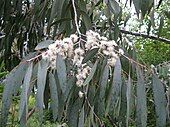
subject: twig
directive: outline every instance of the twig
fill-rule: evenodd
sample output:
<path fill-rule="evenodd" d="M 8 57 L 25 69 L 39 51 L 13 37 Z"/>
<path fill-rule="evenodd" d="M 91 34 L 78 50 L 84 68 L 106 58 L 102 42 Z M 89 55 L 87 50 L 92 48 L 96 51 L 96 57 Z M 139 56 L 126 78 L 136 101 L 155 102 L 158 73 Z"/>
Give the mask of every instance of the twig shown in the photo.
<path fill-rule="evenodd" d="M 74 17 L 76 28 L 79 35 L 81 35 L 81 33 L 79 29 L 77 18 L 77 14 L 75 5 L 75 1 L 73 0 L 72 1 L 72 2 L 74 13 L 75 16 Z"/>
<path fill-rule="evenodd" d="M 27 118 L 27 120 L 30 118 L 35 111 L 36 108 L 34 106 L 32 109 L 28 114 L 26 118 Z"/>
<path fill-rule="evenodd" d="M 103 125 L 101 120 L 100 119 L 94 111 L 88 99 L 86 93 L 85 95 L 85 99 L 88 105 L 92 111 L 94 115 L 98 120 L 101 126 L 102 125 Z"/>
<path fill-rule="evenodd" d="M 167 44 L 170 44 L 170 40 L 165 38 L 155 36 L 151 35 L 143 34 L 144 33 L 131 32 L 126 30 L 122 30 L 121 28 L 120 32 L 126 34 L 134 35 L 135 36 L 139 36 L 144 38 L 148 38 L 154 40 L 163 42 Z"/>

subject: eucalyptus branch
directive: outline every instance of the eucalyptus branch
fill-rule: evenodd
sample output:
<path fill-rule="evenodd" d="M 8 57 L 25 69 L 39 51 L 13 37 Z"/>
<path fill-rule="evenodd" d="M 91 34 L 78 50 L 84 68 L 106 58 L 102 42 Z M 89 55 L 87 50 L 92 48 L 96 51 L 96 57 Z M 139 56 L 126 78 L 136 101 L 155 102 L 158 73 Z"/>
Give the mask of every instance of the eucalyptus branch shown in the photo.
<path fill-rule="evenodd" d="M 100 119 L 94 111 L 94 110 L 89 101 L 86 94 L 85 95 L 85 99 L 92 112 L 94 115 L 98 120 L 101 126 L 102 125 L 103 125 L 101 120 Z"/>
<path fill-rule="evenodd" d="M 151 35 L 149 35 L 141 33 L 133 32 L 121 29 L 120 32 L 126 34 L 137 36 L 145 38 L 148 38 L 154 40 L 163 42 L 167 44 L 170 44 L 170 40 L 165 38 L 155 36 Z"/>
<path fill-rule="evenodd" d="M 72 1 L 72 2 L 74 13 L 74 18 L 77 31 L 80 36 L 81 34 L 81 33 L 79 29 L 77 18 L 77 14 L 75 5 L 75 1 L 73 0 Z"/>

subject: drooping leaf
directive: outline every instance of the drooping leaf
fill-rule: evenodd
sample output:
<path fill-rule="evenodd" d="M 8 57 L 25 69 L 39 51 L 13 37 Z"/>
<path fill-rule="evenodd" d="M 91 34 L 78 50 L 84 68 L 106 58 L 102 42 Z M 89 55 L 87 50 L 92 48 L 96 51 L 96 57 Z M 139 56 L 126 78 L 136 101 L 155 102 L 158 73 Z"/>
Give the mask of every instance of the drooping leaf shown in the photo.
<path fill-rule="evenodd" d="M 160 22 L 158 30 L 159 30 L 158 35 L 158 37 L 161 35 L 163 26 L 164 24 L 164 17 L 162 15 L 160 18 Z"/>
<path fill-rule="evenodd" d="M 165 127 L 166 125 L 166 114 L 167 116 L 166 112 L 167 114 L 166 107 L 166 102 L 165 93 L 164 89 L 165 89 L 163 85 L 156 75 L 154 73 L 152 77 L 153 83 L 152 82 L 153 91 L 154 101 L 156 113 L 156 121 L 157 127 Z"/>
<path fill-rule="evenodd" d="M 86 62 L 94 57 L 97 53 L 99 49 L 100 48 L 95 48 L 87 52 L 82 62 L 82 63 L 86 63 Z"/>
<path fill-rule="evenodd" d="M 39 50 L 43 49 L 48 48 L 49 45 L 55 42 L 53 41 L 55 40 L 47 40 L 40 42 L 35 48 L 35 50 Z"/>
<path fill-rule="evenodd" d="M 56 16 L 57 16 L 58 20 L 59 19 L 61 18 L 62 10 L 65 0 L 54 0 L 52 6 L 50 17 L 49 21 L 50 25 Z"/>
<path fill-rule="evenodd" d="M 127 98 L 126 93 L 127 89 L 127 85 L 125 80 L 123 76 L 122 78 L 122 82 L 121 93 L 121 102 L 120 111 L 119 118 L 121 123 L 122 121 L 122 125 L 120 126 L 126 126 L 126 121 L 127 117 L 125 117 L 127 114 Z"/>
<path fill-rule="evenodd" d="M 23 84 L 22 89 L 20 102 L 19 111 L 19 120 L 21 120 L 21 117 L 25 117 L 25 119 L 27 119 L 26 116 L 22 115 L 24 114 L 27 115 L 28 111 L 28 105 L 27 104 L 28 98 L 29 92 L 28 94 L 29 90 L 30 84 L 32 74 L 33 64 L 32 62 L 30 63 L 25 75 Z"/>
<path fill-rule="evenodd" d="M 135 9 L 137 13 L 138 17 L 139 17 L 140 10 L 141 8 L 141 4 L 142 0 L 133 0 L 133 3 L 135 7 Z"/>
<path fill-rule="evenodd" d="M 85 116 L 84 109 L 84 105 L 82 109 L 81 110 L 81 111 L 79 115 L 79 118 L 78 127 L 84 127 L 84 117 L 85 119 L 84 114 Z"/>
<path fill-rule="evenodd" d="M 150 0 L 141 0 L 141 11 L 143 18 L 144 18 L 147 13 L 149 9 L 149 5 L 150 1 L 149 3 Z"/>
<path fill-rule="evenodd" d="M 65 95 L 68 99 L 68 96 L 70 92 L 70 91 L 75 83 L 76 81 L 76 77 L 69 77 L 67 84 L 68 84 L 67 88 L 66 89 Z"/>
<path fill-rule="evenodd" d="M 12 100 L 13 93 L 14 95 L 18 90 L 22 84 L 22 81 L 25 75 L 26 71 L 28 67 L 28 64 L 26 63 L 22 63 L 17 66 L 19 67 L 14 68 L 8 75 L 5 81 L 4 89 L 3 93 L 2 102 L 2 108 L 1 112 L 0 125 L 2 125 L 2 127 L 6 126 L 9 110 Z"/>
<path fill-rule="evenodd" d="M 78 123 L 79 111 L 81 108 L 80 107 L 82 103 L 80 100 L 80 98 L 77 99 L 73 102 L 69 104 L 68 109 L 68 113 L 67 118 L 68 116 L 67 120 L 68 118 L 68 123 L 69 127 L 77 127 Z"/>
<path fill-rule="evenodd" d="M 43 117 L 43 113 L 44 97 L 44 91 L 46 82 L 46 78 L 47 72 L 48 62 L 46 60 L 42 59 L 43 60 L 39 61 L 38 65 L 38 69 L 37 82 L 37 98 L 36 96 L 37 102 L 37 107 L 39 114 L 39 120 L 42 125 Z"/>
<path fill-rule="evenodd" d="M 136 97 L 137 101 L 137 108 L 136 106 L 137 110 L 136 112 L 137 118 L 137 126 L 146 127 L 147 125 L 147 111 L 146 98 L 145 83 L 143 75 L 141 70 L 138 66 L 136 69 L 137 69 L 137 99 Z"/>
<path fill-rule="evenodd" d="M 89 14 L 84 13 L 86 12 L 81 11 L 83 20 L 87 31 L 88 30 L 92 27 L 92 25 L 91 20 L 89 16 L 87 15 Z"/>
<path fill-rule="evenodd" d="M 57 118 L 58 112 L 58 94 L 56 82 L 53 74 L 51 73 L 49 73 L 49 84 L 50 88 L 51 100 L 51 107 L 53 112 L 53 116 L 54 122 Z"/>
<path fill-rule="evenodd" d="M 119 115 L 116 113 L 119 113 L 119 108 L 117 107 L 120 103 L 121 93 L 122 80 L 121 77 L 121 64 L 120 59 L 116 59 L 118 60 L 116 61 L 113 75 L 113 80 L 111 85 L 110 92 L 109 96 L 108 101 L 106 112 L 106 115 L 109 111 L 111 107 L 112 110 L 112 108 L 117 112 L 113 112 L 116 114 L 114 115 Z"/>
<path fill-rule="evenodd" d="M 67 85 L 67 76 L 66 65 L 64 59 L 59 55 L 58 54 L 56 61 L 56 66 L 58 78 L 59 82 L 62 92 L 64 95 L 65 96 L 66 89 Z"/>
<path fill-rule="evenodd" d="M 84 85 L 90 84 L 89 83 L 93 77 L 95 73 L 97 67 L 98 61 L 98 59 L 93 66 L 90 73 L 84 82 Z"/>
<path fill-rule="evenodd" d="M 100 84 L 100 86 L 99 90 L 100 88 L 99 95 L 99 102 L 98 109 L 99 115 L 103 116 L 102 115 L 104 114 L 105 106 L 105 94 L 107 86 L 109 75 L 109 67 L 107 64 L 104 68 L 102 75 L 101 73 Z"/>
<path fill-rule="evenodd" d="M 129 122 L 131 111 L 131 82 L 130 73 L 129 75 L 127 85 L 126 97 L 127 99 L 127 108 L 126 121 L 126 126 L 128 127 L 129 126 Z"/>
<path fill-rule="evenodd" d="M 116 16 L 120 13 L 121 9 L 118 3 L 114 0 L 108 0 L 108 4 L 109 8 L 113 14 L 117 15 Z"/>

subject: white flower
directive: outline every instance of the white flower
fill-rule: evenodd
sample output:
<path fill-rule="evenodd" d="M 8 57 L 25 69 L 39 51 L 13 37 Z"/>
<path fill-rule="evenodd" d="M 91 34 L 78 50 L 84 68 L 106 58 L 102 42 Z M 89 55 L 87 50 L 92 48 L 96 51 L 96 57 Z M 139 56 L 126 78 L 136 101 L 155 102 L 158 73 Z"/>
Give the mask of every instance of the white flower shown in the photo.
<path fill-rule="evenodd" d="M 110 41 L 113 46 L 118 46 L 116 42 L 113 40 L 111 41 Z"/>
<path fill-rule="evenodd" d="M 109 52 L 113 52 L 114 51 L 114 47 L 113 46 L 109 46 L 108 48 L 107 46 L 107 49 Z"/>
<path fill-rule="evenodd" d="M 118 56 L 115 52 L 111 52 L 110 55 L 112 57 L 117 59 L 118 57 Z"/>
<path fill-rule="evenodd" d="M 78 41 L 78 36 L 76 34 L 72 34 L 70 37 L 71 39 L 74 43 Z"/>
<path fill-rule="evenodd" d="M 79 95 L 80 98 L 82 98 L 84 94 L 83 92 L 79 91 L 78 95 Z"/>
<path fill-rule="evenodd" d="M 114 66 L 117 60 L 118 59 L 111 57 L 113 58 L 108 59 L 108 65 L 113 66 Z"/>
<path fill-rule="evenodd" d="M 63 41 L 64 43 L 71 44 L 72 42 L 71 38 L 64 38 Z"/>
<path fill-rule="evenodd" d="M 83 85 L 84 81 L 85 80 L 77 80 L 76 83 L 77 86 L 80 87 Z"/>
<path fill-rule="evenodd" d="M 48 47 L 49 50 L 54 51 L 56 50 L 56 44 L 54 42 L 52 45 L 51 43 Z"/>
<path fill-rule="evenodd" d="M 108 50 L 103 50 L 103 54 L 105 55 L 109 55 L 110 54 Z"/>
<path fill-rule="evenodd" d="M 83 56 L 82 55 L 84 54 L 84 50 L 80 48 L 76 48 L 74 51 L 75 55 Z"/>
<path fill-rule="evenodd" d="M 107 41 L 107 38 L 103 36 L 99 38 L 103 41 Z"/>
<path fill-rule="evenodd" d="M 120 48 L 118 52 L 120 53 L 118 54 L 124 55 L 124 51 L 121 49 Z"/>
<path fill-rule="evenodd" d="M 42 59 L 47 60 L 49 59 L 48 54 L 48 52 L 43 52 L 42 55 Z"/>

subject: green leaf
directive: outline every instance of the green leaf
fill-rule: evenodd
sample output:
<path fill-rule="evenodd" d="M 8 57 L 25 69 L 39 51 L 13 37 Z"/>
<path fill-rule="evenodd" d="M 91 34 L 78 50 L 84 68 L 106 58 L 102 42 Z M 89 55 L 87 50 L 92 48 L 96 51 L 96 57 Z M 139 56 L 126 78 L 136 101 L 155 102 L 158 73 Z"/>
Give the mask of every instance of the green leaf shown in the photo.
<path fill-rule="evenodd" d="M 43 109 L 44 101 L 43 103 L 44 97 L 44 91 L 46 82 L 47 68 L 48 70 L 47 66 L 48 68 L 48 62 L 43 59 L 41 59 L 41 60 L 38 64 L 38 68 L 37 83 L 37 98 L 36 96 L 37 102 L 37 107 L 39 114 L 39 119 L 41 124 L 42 124 L 43 118 Z"/>
<path fill-rule="evenodd" d="M 49 23 L 51 24 L 55 17 L 57 16 L 58 19 L 62 18 L 61 17 L 62 10 L 65 0 L 54 0 L 52 4 L 52 7 L 50 16 Z"/>
<path fill-rule="evenodd" d="M 69 104 L 68 109 L 68 113 L 67 118 L 68 116 L 67 120 L 68 118 L 68 123 L 69 127 L 77 127 L 78 123 L 78 117 L 79 113 L 78 115 L 80 109 L 81 103 L 80 98 L 76 99 L 74 102 L 70 103 Z"/>
<path fill-rule="evenodd" d="M 39 50 L 43 49 L 48 48 L 49 45 L 55 42 L 53 41 L 55 40 L 47 40 L 40 42 L 35 48 L 35 50 Z"/>
<path fill-rule="evenodd" d="M 27 117 L 23 115 L 23 114 L 27 115 L 28 111 L 28 105 L 27 104 L 28 98 L 29 92 L 28 94 L 29 90 L 30 84 L 32 74 L 33 64 L 32 62 L 30 63 L 25 75 L 23 84 L 22 89 L 20 102 L 19 111 L 19 120 L 21 120 L 21 117 L 25 117 L 25 118 Z"/>
<path fill-rule="evenodd" d="M 51 107 L 53 112 L 53 116 L 54 122 L 57 118 L 58 112 L 58 95 L 56 82 L 53 74 L 51 73 L 49 73 L 49 84 L 50 88 L 51 100 Z"/>
<path fill-rule="evenodd" d="M 126 96 L 127 100 L 127 108 L 126 121 L 126 126 L 128 127 L 129 125 L 129 120 L 131 112 L 131 102 L 132 104 L 131 99 L 131 93 L 132 95 L 131 90 L 131 81 L 130 74 L 129 74 L 127 86 Z"/>
<path fill-rule="evenodd" d="M 82 62 L 83 64 L 87 62 L 95 56 L 96 56 L 96 55 L 98 52 L 99 48 L 95 48 L 91 50 L 86 53 L 84 58 Z"/>
<path fill-rule="evenodd" d="M 9 110 L 12 100 L 13 93 L 14 95 L 18 90 L 22 84 L 22 81 L 25 75 L 26 71 L 28 67 L 28 64 L 26 63 L 22 63 L 17 66 L 19 67 L 14 68 L 7 76 L 4 87 L 3 95 L 2 99 L 2 103 L 1 116 L 0 123 L 2 126 L 2 127 L 6 126 Z"/>
<path fill-rule="evenodd" d="M 158 30 L 159 32 L 158 33 L 158 37 L 161 35 L 163 26 L 164 24 L 164 16 L 161 16 L 160 18 L 160 22 Z"/>
<path fill-rule="evenodd" d="M 112 108 L 117 112 L 113 112 L 117 114 L 114 115 L 119 115 L 116 113 L 119 113 L 119 108 L 115 106 L 118 106 L 120 104 L 121 96 L 121 88 L 122 84 L 121 73 L 121 64 L 120 59 L 116 59 L 118 60 L 116 61 L 113 75 L 113 79 L 110 90 L 108 101 L 106 112 L 106 115 L 109 111 L 109 108 L 113 109 Z"/>
<path fill-rule="evenodd" d="M 84 105 L 83 108 L 81 110 L 79 117 L 78 127 L 84 127 Z"/>
<path fill-rule="evenodd" d="M 83 20 L 85 25 L 86 29 L 87 30 L 91 29 L 92 25 L 91 20 L 88 14 L 87 14 L 83 11 L 81 11 Z"/>
<path fill-rule="evenodd" d="M 101 75 L 100 81 L 99 84 L 100 82 L 99 91 L 99 101 L 98 104 L 99 102 L 98 109 L 98 114 L 101 116 L 103 116 L 105 111 L 105 94 L 106 90 L 109 77 L 109 67 L 110 66 L 106 65 L 103 70 L 102 74 Z"/>
<path fill-rule="evenodd" d="M 137 101 L 137 109 L 136 114 L 137 112 L 136 116 L 137 114 L 137 126 L 146 127 L 147 125 L 147 111 L 146 98 L 145 83 L 143 75 L 143 73 L 142 73 L 140 68 L 139 67 L 135 68 L 137 69 L 137 99 L 136 97 Z"/>
<path fill-rule="evenodd" d="M 167 104 L 166 101 L 165 93 L 164 89 L 165 89 L 163 85 L 156 75 L 154 73 L 152 78 L 153 82 L 152 84 L 153 90 L 154 102 L 155 106 L 156 114 L 157 118 L 156 116 L 156 121 L 157 127 L 165 127 L 166 125 L 166 114 L 167 116 L 166 105 Z"/>
<path fill-rule="evenodd" d="M 143 18 L 144 18 L 147 13 L 149 9 L 150 0 L 142 0 L 141 3 L 141 11 Z"/>
<path fill-rule="evenodd" d="M 112 13 L 116 15 L 116 16 L 119 15 L 119 14 L 121 10 L 121 9 L 118 3 L 114 0 L 108 0 L 108 6 Z"/>
<path fill-rule="evenodd" d="M 58 78 L 62 92 L 64 95 L 65 97 L 65 93 L 67 88 L 67 76 L 66 65 L 64 59 L 59 55 L 57 55 L 56 64 L 56 66 Z"/>
<path fill-rule="evenodd" d="M 85 85 L 89 84 L 89 83 L 93 77 L 95 73 L 97 67 L 98 61 L 98 59 L 93 66 L 89 75 L 86 79 L 83 84 Z"/>
<path fill-rule="evenodd" d="M 127 98 L 126 94 L 127 90 L 127 86 L 126 82 L 124 78 L 122 78 L 122 82 L 121 93 L 121 103 L 120 110 L 119 119 L 120 119 L 122 123 L 122 124 L 120 125 L 125 127 L 126 125 L 126 121 L 127 117 L 125 117 L 127 114 Z"/>
<path fill-rule="evenodd" d="M 139 18 L 139 15 L 141 7 L 142 0 L 133 0 L 133 3 L 135 7 L 136 12 Z"/>

